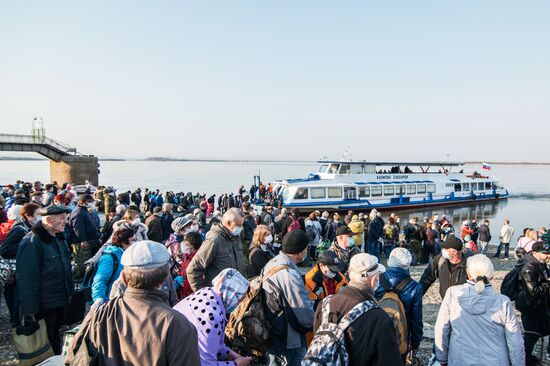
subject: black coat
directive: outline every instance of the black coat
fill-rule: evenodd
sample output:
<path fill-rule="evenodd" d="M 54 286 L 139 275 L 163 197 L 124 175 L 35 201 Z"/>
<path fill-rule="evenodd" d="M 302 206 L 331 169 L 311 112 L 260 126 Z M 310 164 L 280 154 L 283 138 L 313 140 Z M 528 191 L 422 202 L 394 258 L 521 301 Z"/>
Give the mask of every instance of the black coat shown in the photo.
<path fill-rule="evenodd" d="M 440 255 L 436 255 L 426 268 L 419 281 L 423 289 L 423 295 L 427 292 L 430 286 L 439 278 L 439 290 L 442 300 L 445 296 L 446 292 L 449 287 L 466 283 L 467 279 L 466 266 L 466 258 L 463 257 L 461 262 L 454 266 L 450 264 L 449 260 L 445 259 Z"/>
<path fill-rule="evenodd" d="M 10 230 L 5 240 L 0 247 L 0 254 L 3 258 L 8 259 L 16 259 L 17 252 L 18 246 L 21 241 L 26 234 L 31 230 L 31 225 L 25 220 L 14 225 Z"/>
<path fill-rule="evenodd" d="M 86 241 L 91 241 L 98 240 L 98 229 L 95 224 L 90 213 L 88 211 L 87 207 L 77 206 L 74 211 L 70 215 L 69 220 L 69 224 L 72 229 L 72 237 L 70 238 L 71 244 L 78 243 Z"/>
<path fill-rule="evenodd" d="M 392 320 L 382 308 L 375 308 L 362 315 L 348 327 L 345 333 L 345 343 L 350 359 L 349 365 L 392 366 L 403 366 L 399 350 L 399 345 Z M 357 304 L 367 300 L 375 300 L 370 290 L 362 290 L 350 283 L 331 298 L 329 320 L 336 323 Z M 321 326 L 322 306 L 318 306 L 314 319 L 314 332 Z"/>
<path fill-rule="evenodd" d="M 481 241 L 486 242 L 490 242 L 491 238 L 491 236 L 489 226 L 483 224 L 479 226 L 479 236 L 478 240 Z"/>
<path fill-rule="evenodd" d="M 19 293 L 21 313 L 23 315 L 35 315 L 42 309 L 50 309 L 65 306 L 69 301 L 74 292 L 69 248 L 63 234 L 59 234 L 55 237 L 50 235 L 42 225 L 42 223 L 38 223 L 23 239 L 19 245 L 17 253 L 17 267 L 16 271 L 17 287 Z"/>
<path fill-rule="evenodd" d="M 377 241 L 378 239 L 383 237 L 383 232 L 384 222 L 382 218 L 378 217 L 375 218 L 375 219 L 370 222 L 368 226 L 367 239 L 367 243 L 373 243 Z"/>
<path fill-rule="evenodd" d="M 249 264 L 247 272 L 249 278 L 255 277 L 260 275 L 262 270 L 269 261 L 273 258 L 270 253 L 263 250 L 259 247 L 255 247 L 250 251 L 249 258 Z"/>
<path fill-rule="evenodd" d="M 550 283 L 547 279 L 549 276 L 548 269 L 545 264 L 541 263 L 534 257 L 532 253 L 528 253 L 518 261 L 518 265 L 522 266 L 519 276 L 520 285 L 516 300 L 516 308 L 522 312 L 522 322 L 526 330 L 535 331 L 545 335 L 550 334 L 550 294 L 549 296 Z"/>

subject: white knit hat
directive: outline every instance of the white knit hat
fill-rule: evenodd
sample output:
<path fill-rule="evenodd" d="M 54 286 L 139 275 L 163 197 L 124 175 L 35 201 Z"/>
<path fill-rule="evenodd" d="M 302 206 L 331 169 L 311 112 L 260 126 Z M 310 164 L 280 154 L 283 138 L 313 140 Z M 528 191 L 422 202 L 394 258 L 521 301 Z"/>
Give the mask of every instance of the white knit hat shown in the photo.
<path fill-rule="evenodd" d="M 412 255 L 408 250 L 404 248 L 399 247 L 392 250 L 388 259 L 387 265 L 390 267 L 398 267 L 406 269 L 409 269 L 410 265 L 412 261 Z"/>

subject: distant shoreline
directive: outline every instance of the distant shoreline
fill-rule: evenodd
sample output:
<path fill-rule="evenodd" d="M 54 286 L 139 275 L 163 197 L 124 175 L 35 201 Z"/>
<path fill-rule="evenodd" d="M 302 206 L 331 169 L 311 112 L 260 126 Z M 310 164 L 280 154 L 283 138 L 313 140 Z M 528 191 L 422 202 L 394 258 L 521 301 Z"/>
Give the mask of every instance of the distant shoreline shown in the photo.
<path fill-rule="evenodd" d="M 316 164 L 317 161 L 282 160 L 252 159 L 187 159 L 179 158 L 157 157 L 149 157 L 147 158 L 135 159 L 113 158 L 99 158 L 99 161 L 142 161 L 165 162 L 206 162 L 229 163 L 295 163 Z M 550 162 L 493 162 L 489 161 L 483 162 L 478 162 L 468 161 L 463 163 L 463 165 L 480 165 L 484 163 L 492 165 L 520 166 L 524 165 L 533 166 L 550 166 Z M 0 161 L 47 161 L 48 159 L 39 157 L 35 158 L 29 157 L 12 157 L 0 156 Z"/>

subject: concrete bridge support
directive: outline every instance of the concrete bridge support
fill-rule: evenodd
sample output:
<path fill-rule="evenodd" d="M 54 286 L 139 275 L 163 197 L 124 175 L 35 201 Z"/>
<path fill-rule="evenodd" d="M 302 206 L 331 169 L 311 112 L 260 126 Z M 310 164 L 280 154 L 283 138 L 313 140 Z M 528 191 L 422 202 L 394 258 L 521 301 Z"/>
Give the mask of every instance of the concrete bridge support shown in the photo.
<path fill-rule="evenodd" d="M 98 158 L 93 156 L 63 156 L 60 161 L 50 160 L 50 178 L 52 182 L 56 180 L 58 184 L 71 183 L 78 185 L 84 184 L 88 181 L 97 187 L 98 183 Z"/>

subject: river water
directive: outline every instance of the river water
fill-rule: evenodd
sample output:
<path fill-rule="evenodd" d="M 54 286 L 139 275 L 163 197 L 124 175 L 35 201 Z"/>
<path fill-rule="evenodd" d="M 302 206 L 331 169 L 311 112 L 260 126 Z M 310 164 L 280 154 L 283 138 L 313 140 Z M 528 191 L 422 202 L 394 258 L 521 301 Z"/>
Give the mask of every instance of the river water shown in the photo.
<path fill-rule="evenodd" d="M 306 177 L 311 172 L 316 170 L 317 164 L 277 162 L 262 163 L 195 162 L 101 161 L 100 181 L 102 185 L 112 186 L 119 190 L 132 190 L 137 187 L 154 189 L 215 194 L 235 192 L 242 183 L 247 190 L 253 182 L 253 176 L 259 174 L 265 183 L 276 179 Z M 453 224 L 457 227 L 462 221 L 468 219 L 490 219 L 493 232 L 493 245 L 498 238 L 498 232 L 504 219 L 508 218 L 516 229 L 516 236 L 525 227 L 539 228 L 543 226 L 550 227 L 550 166 L 505 166 L 495 165 L 490 174 L 500 179 L 501 184 L 509 190 L 511 197 L 503 201 L 428 209 L 404 210 L 397 213 L 403 218 L 414 216 L 423 217 L 438 213 L 453 219 Z M 0 184 L 14 183 L 18 179 L 29 181 L 49 181 L 49 163 L 45 161 L 0 161 Z M 481 171 L 479 166 L 465 166 L 465 172 L 476 170 Z"/>

